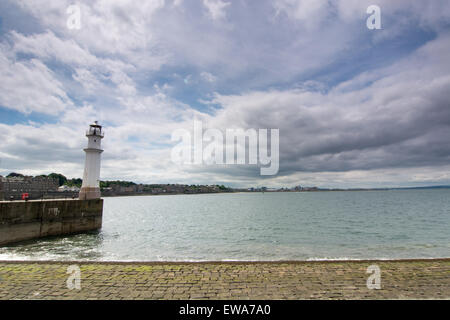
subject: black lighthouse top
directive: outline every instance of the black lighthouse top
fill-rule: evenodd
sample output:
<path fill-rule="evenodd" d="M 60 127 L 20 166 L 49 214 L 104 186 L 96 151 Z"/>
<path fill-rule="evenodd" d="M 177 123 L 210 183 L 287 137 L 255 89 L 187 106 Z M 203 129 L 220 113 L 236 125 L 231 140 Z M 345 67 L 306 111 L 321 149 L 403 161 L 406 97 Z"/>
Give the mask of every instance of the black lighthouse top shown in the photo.
<path fill-rule="evenodd" d="M 87 136 L 97 136 L 102 137 L 104 136 L 104 132 L 102 130 L 102 126 L 98 124 L 98 121 L 96 121 L 92 124 L 90 124 L 90 126 L 87 132 L 86 133 Z"/>

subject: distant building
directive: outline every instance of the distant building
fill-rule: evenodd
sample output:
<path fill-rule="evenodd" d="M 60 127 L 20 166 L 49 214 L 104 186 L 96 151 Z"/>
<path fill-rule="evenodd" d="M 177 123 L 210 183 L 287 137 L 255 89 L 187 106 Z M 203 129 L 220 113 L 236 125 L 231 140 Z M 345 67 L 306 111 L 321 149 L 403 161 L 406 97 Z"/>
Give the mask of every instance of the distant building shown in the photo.
<path fill-rule="evenodd" d="M 152 194 L 158 194 L 166 192 L 167 191 L 162 188 L 153 188 L 151 191 Z"/>
<path fill-rule="evenodd" d="M 47 177 L 33 177 L 29 176 L 17 177 L 12 177 L 6 178 L 0 176 L 0 200 L 11 200 L 9 199 L 20 200 L 23 193 L 29 193 L 29 199 L 38 199 L 44 197 L 47 193 L 57 191 L 59 186 L 58 180 L 53 178 Z"/>
<path fill-rule="evenodd" d="M 3 178 L 4 179 L 1 175 L 0 178 L 0 201 L 4 200 L 3 182 Z"/>
<path fill-rule="evenodd" d="M 76 186 L 71 186 L 71 187 L 64 185 L 62 187 L 61 185 L 58 189 L 59 192 L 68 192 L 66 191 L 73 192 L 79 192 L 80 190 L 80 188 Z"/>

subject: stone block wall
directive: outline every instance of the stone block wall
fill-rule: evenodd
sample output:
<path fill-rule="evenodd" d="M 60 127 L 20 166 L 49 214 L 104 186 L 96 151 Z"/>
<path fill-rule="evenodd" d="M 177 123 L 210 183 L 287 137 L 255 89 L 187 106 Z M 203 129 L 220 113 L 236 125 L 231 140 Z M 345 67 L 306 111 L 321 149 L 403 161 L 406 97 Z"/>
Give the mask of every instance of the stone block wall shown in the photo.
<path fill-rule="evenodd" d="M 82 200 L 76 199 L 61 200 L 11 201 L 6 201 L 0 202 L 0 245 L 4 245 L 25 240 L 49 236 L 74 234 L 94 230 L 100 229 L 102 225 L 103 199 Z"/>

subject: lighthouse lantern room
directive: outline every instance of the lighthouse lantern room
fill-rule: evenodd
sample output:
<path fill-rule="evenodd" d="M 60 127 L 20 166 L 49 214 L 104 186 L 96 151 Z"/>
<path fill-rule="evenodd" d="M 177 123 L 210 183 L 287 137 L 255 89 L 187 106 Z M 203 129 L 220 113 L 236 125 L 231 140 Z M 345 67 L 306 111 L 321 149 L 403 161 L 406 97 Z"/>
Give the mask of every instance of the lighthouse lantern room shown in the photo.
<path fill-rule="evenodd" d="M 78 197 L 82 200 L 97 199 L 101 197 L 99 182 L 100 175 L 101 155 L 103 151 L 101 148 L 101 141 L 104 137 L 104 133 L 101 127 L 96 120 L 89 128 L 86 133 L 86 137 L 88 138 L 88 146 L 84 150 L 86 155 L 82 186 Z"/>

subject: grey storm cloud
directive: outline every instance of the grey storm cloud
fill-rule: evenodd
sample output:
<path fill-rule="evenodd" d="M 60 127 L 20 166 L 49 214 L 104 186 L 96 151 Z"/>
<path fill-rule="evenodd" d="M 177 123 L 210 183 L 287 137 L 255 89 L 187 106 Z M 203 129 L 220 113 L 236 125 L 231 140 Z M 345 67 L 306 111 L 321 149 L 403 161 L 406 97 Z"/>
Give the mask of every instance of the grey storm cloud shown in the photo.
<path fill-rule="evenodd" d="M 450 163 L 450 64 L 447 58 L 442 56 L 442 50 L 450 50 L 450 36 L 444 35 L 431 42 L 414 56 L 399 62 L 383 71 L 384 75 L 380 77 L 364 89 L 348 91 L 338 87 L 324 93 L 299 90 L 263 92 L 230 97 L 217 97 L 216 102 L 221 103 L 225 108 L 218 113 L 218 122 L 232 125 L 240 122 L 244 128 L 280 128 L 280 175 L 287 175 L 300 171 L 318 172 L 323 171 L 341 171 L 433 165 L 445 165 Z M 354 79 L 347 87 L 358 87 L 359 79 Z"/>

